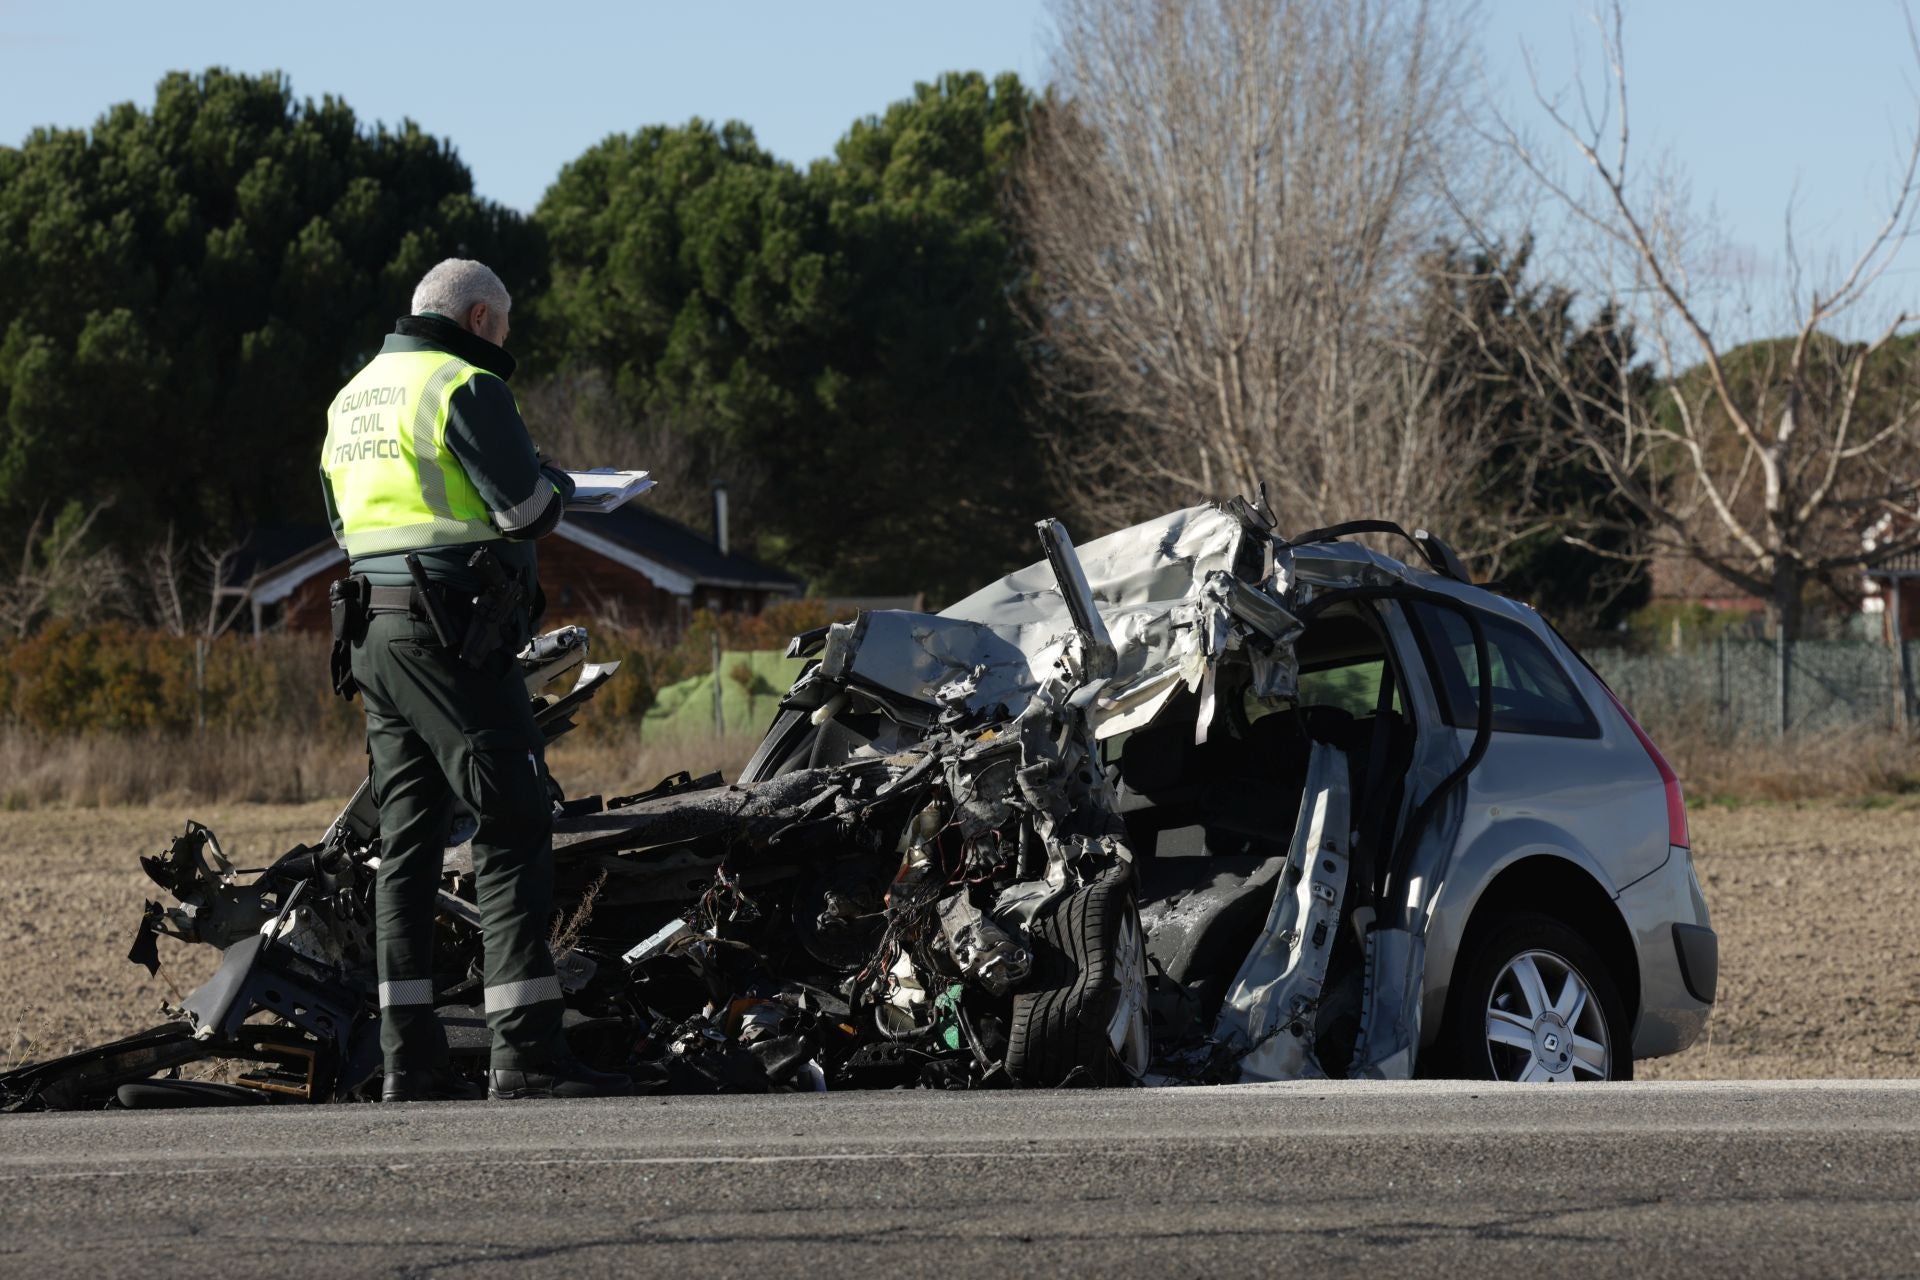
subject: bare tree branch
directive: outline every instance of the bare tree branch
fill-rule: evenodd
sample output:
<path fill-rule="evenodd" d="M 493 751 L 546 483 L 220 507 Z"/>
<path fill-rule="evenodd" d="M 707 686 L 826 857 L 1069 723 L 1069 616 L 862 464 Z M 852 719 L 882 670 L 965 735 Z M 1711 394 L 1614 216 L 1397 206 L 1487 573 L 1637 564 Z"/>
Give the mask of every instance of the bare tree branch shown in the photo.
<path fill-rule="evenodd" d="M 1019 190 L 1041 295 L 1035 314 L 1053 390 L 1101 422 L 1101 430 L 1055 441 L 1054 458 L 1084 513 L 1105 526 L 1269 484 L 1285 522 L 1301 528 L 1368 513 L 1449 530 L 1465 551 L 1492 564 L 1536 516 L 1486 501 L 1485 463 L 1506 442 L 1492 421 L 1462 422 L 1472 376 L 1442 363 L 1416 330 L 1421 263 L 1454 219 L 1441 178 L 1466 138 L 1459 98 L 1465 32 L 1418 0 L 1195 0 L 1056 0 L 1055 100 L 1041 118 Z"/>
<path fill-rule="evenodd" d="M 1508 152 L 1549 198 L 1594 234 L 1597 254 L 1583 290 L 1651 336 L 1667 384 L 1665 398 L 1652 412 L 1633 398 L 1573 394 L 1578 379 L 1548 334 L 1536 334 L 1528 370 L 1540 392 L 1564 395 L 1588 461 L 1645 520 L 1657 545 L 1681 552 L 1737 587 L 1765 599 L 1779 633 L 1792 637 L 1799 623 L 1799 600 L 1809 579 L 1888 559 L 1887 546 L 1865 547 L 1859 511 L 1875 495 L 1910 491 L 1920 471 L 1920 367 L 1908 312 L 1896 314 L 1867 342 L 1846 341 L 1836 333 L 1870 303 L 1914 230 L 1920 207 L 1920 103 L 1900 154 L 1885 215 L 1862 249 L 1828 284 L 1809 283 L 1787 216 L 1788 289 L 1795 311 L 1790 338 L 1727 351 L 1707 324 L 1704 299 L 1690 281 L 1688 255 L 1702 224 L 1686 217 L 1684 195 L 1671 174 L 1630 180 L 1624 26 L 1620 3 L 1612 0 L 1599 19 L 1616 120 L 1592 108 L 1583 92 L 1578 119 L 1534 82 L 1535 101 L 1587 173 L 1588 186 L 1578 191 L 1505 120 L 1498 136 Z M 1920 65 L 1920 33 L 1907 13 L 1908 43 Z"/>
<path fill-rule="evenodd" d="M 83 510 L 72 506 L 48 527 L 44 507 L 38 512 L 22 538 L 19 556 L 10 579 L 0 582 L 0 627 L 17 637 L 27 635 L 56 616 L 83 625 L 118 612 L 126 605 L 126 580 L 120 561 L 110 551 L 91 546 L 94 525 L 109 504 L 104 502 Z"/>

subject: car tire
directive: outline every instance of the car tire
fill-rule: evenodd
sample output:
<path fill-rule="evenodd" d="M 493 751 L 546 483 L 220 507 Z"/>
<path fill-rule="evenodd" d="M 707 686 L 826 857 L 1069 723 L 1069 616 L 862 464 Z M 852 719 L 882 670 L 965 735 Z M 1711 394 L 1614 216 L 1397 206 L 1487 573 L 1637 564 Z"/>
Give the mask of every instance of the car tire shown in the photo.
<path fill-rule="evenodd" d="M 742 785 L 765 781 L 805 766 L 813 741 L 819 733 L 819 728 L 808 723 L 809 713 L 804 710 L 789 709 L 779 712 L 770 728 L 738 776 Z"/>
<path fill-rule="evenodd" d="M 1576 931 L 1554 918 L 1534 912 L 1500 915 L 1478 932 L 1456 966 L 1439 1046 L 1444 1071 L 1463 1078 L 1528 1082 L 1566 1082 L 1632 1079 L 1631 1029 L 1617 983 L 1594 947 Z"/>
<path fill-rule="evenodd" d="M 1006 1061 L 1007 1073 L 1023 1087 L 1056 1087 L 1073 1082 L 1105 1087 L 1133 1082 L 1148 1064 L 1145 949 L 1129 867 L 1120 863 L 1034 920 L 1029 932 L 1035 961 L 1031 977 L 1013 998 Z"/>

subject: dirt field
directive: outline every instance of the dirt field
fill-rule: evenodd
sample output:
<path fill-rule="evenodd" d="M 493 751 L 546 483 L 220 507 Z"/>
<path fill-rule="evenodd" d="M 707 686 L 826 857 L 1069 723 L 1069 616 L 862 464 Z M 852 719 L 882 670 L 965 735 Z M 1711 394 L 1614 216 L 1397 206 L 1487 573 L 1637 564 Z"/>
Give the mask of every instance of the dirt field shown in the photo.
<path fill-rule="evenodd" d="M 1719 994 L 1706 1039 L 1687 1053 L 1641 1064 L 1642 1078 L 1673 1079 L 1920 1076 L 1920 803 L 1909 797 L 1883 807 L 1823 804 L 1766 804 L 1737 808 L 1707 807 L 1690 812 L 1698 869 L 1721 946 Z"/>
<path fill-rule="evenodd" d="M 160 852 L 191 816 L 213 828 L 227 853 L 243 868 L 260 867 L 296 843 L 316 840 L 339 809 L 337 802 L 298 805 L 251 805 L 53 810 L 0 814 L 0 960 L 12 979 L 0 1013 L 0 1061 L 44 1058 L 164 1022 L 161 1004 L 188 993 L 211 973 L 219 957 L 213 949 L 161 942 L 162 971 L 157 979 L 125 959 L 145 899 L 168 897 L 139 869 L 138 856 Z"/>
<path fill-rule="evenodd" d="M 1696 809 L 1692 816 L 1700 871 L 1722 944 L 1721 995 L 1706 1043 L 1676 1058 L 1641 1065 L 1646 1078 L 1715 1078 L 1920 1076 L 1920 802 L 1906 800 L 1888 807 L 1818 804 Z M 135 855 L 154 852 L 193 815 L 211 825 L 241 866 L 258 866 L 296 842 L 316 838 L 335 812 L 332 804 L 48 811 L 0 814 L 0 958 L 10 979 L 0 1011 L 0 1062 L 49 1056 L 159 1022 L 161 1002 L 191 989 L 212 969 L 212 949 L 161 945 L 166 965 L 157 981 L 124 959 L 144 898 L 159 894 L 139 870 Z"/>

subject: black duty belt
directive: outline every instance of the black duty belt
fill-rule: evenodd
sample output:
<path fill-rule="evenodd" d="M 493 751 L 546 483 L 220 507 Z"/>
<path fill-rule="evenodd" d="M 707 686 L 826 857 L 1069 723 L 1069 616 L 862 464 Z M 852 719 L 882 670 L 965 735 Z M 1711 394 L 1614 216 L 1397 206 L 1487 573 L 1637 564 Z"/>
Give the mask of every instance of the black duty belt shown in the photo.
<path fill-rule="evenodd" d="M 369 613 L 406 613 L 423 617 L 427 616 L 426 610 L 418 603 L 416 590 L 412 585 L 400 586 L 369 585 L 367 589 L 367 608 Z"/>

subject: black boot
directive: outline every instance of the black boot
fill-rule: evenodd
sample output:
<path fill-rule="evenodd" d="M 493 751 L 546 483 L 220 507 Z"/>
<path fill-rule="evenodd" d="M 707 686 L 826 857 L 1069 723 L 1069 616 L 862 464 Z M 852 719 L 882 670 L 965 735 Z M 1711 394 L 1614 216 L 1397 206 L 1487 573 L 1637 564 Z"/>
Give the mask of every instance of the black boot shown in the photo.
<path fill-rule="evenodd" d="M 632 1081 L 627 1075 L 595 1071 L 575 1059 L 539 1070 L 497 1069 L 490 1070 L 489 1098 L 496 1100 L 507 1100 L 531 1098 L 585 1098 L 629 1095 L 632 1091 Z"/>
<path fill-rule="evenodd" d="M 480 1100 L 484 1095 L 482 1089 L 465 1078 L 447 1070 L 419 1069 L 420 1070 L 387 1072 L 383 1079 L 382 1102 L 459 1101 Z"/>

